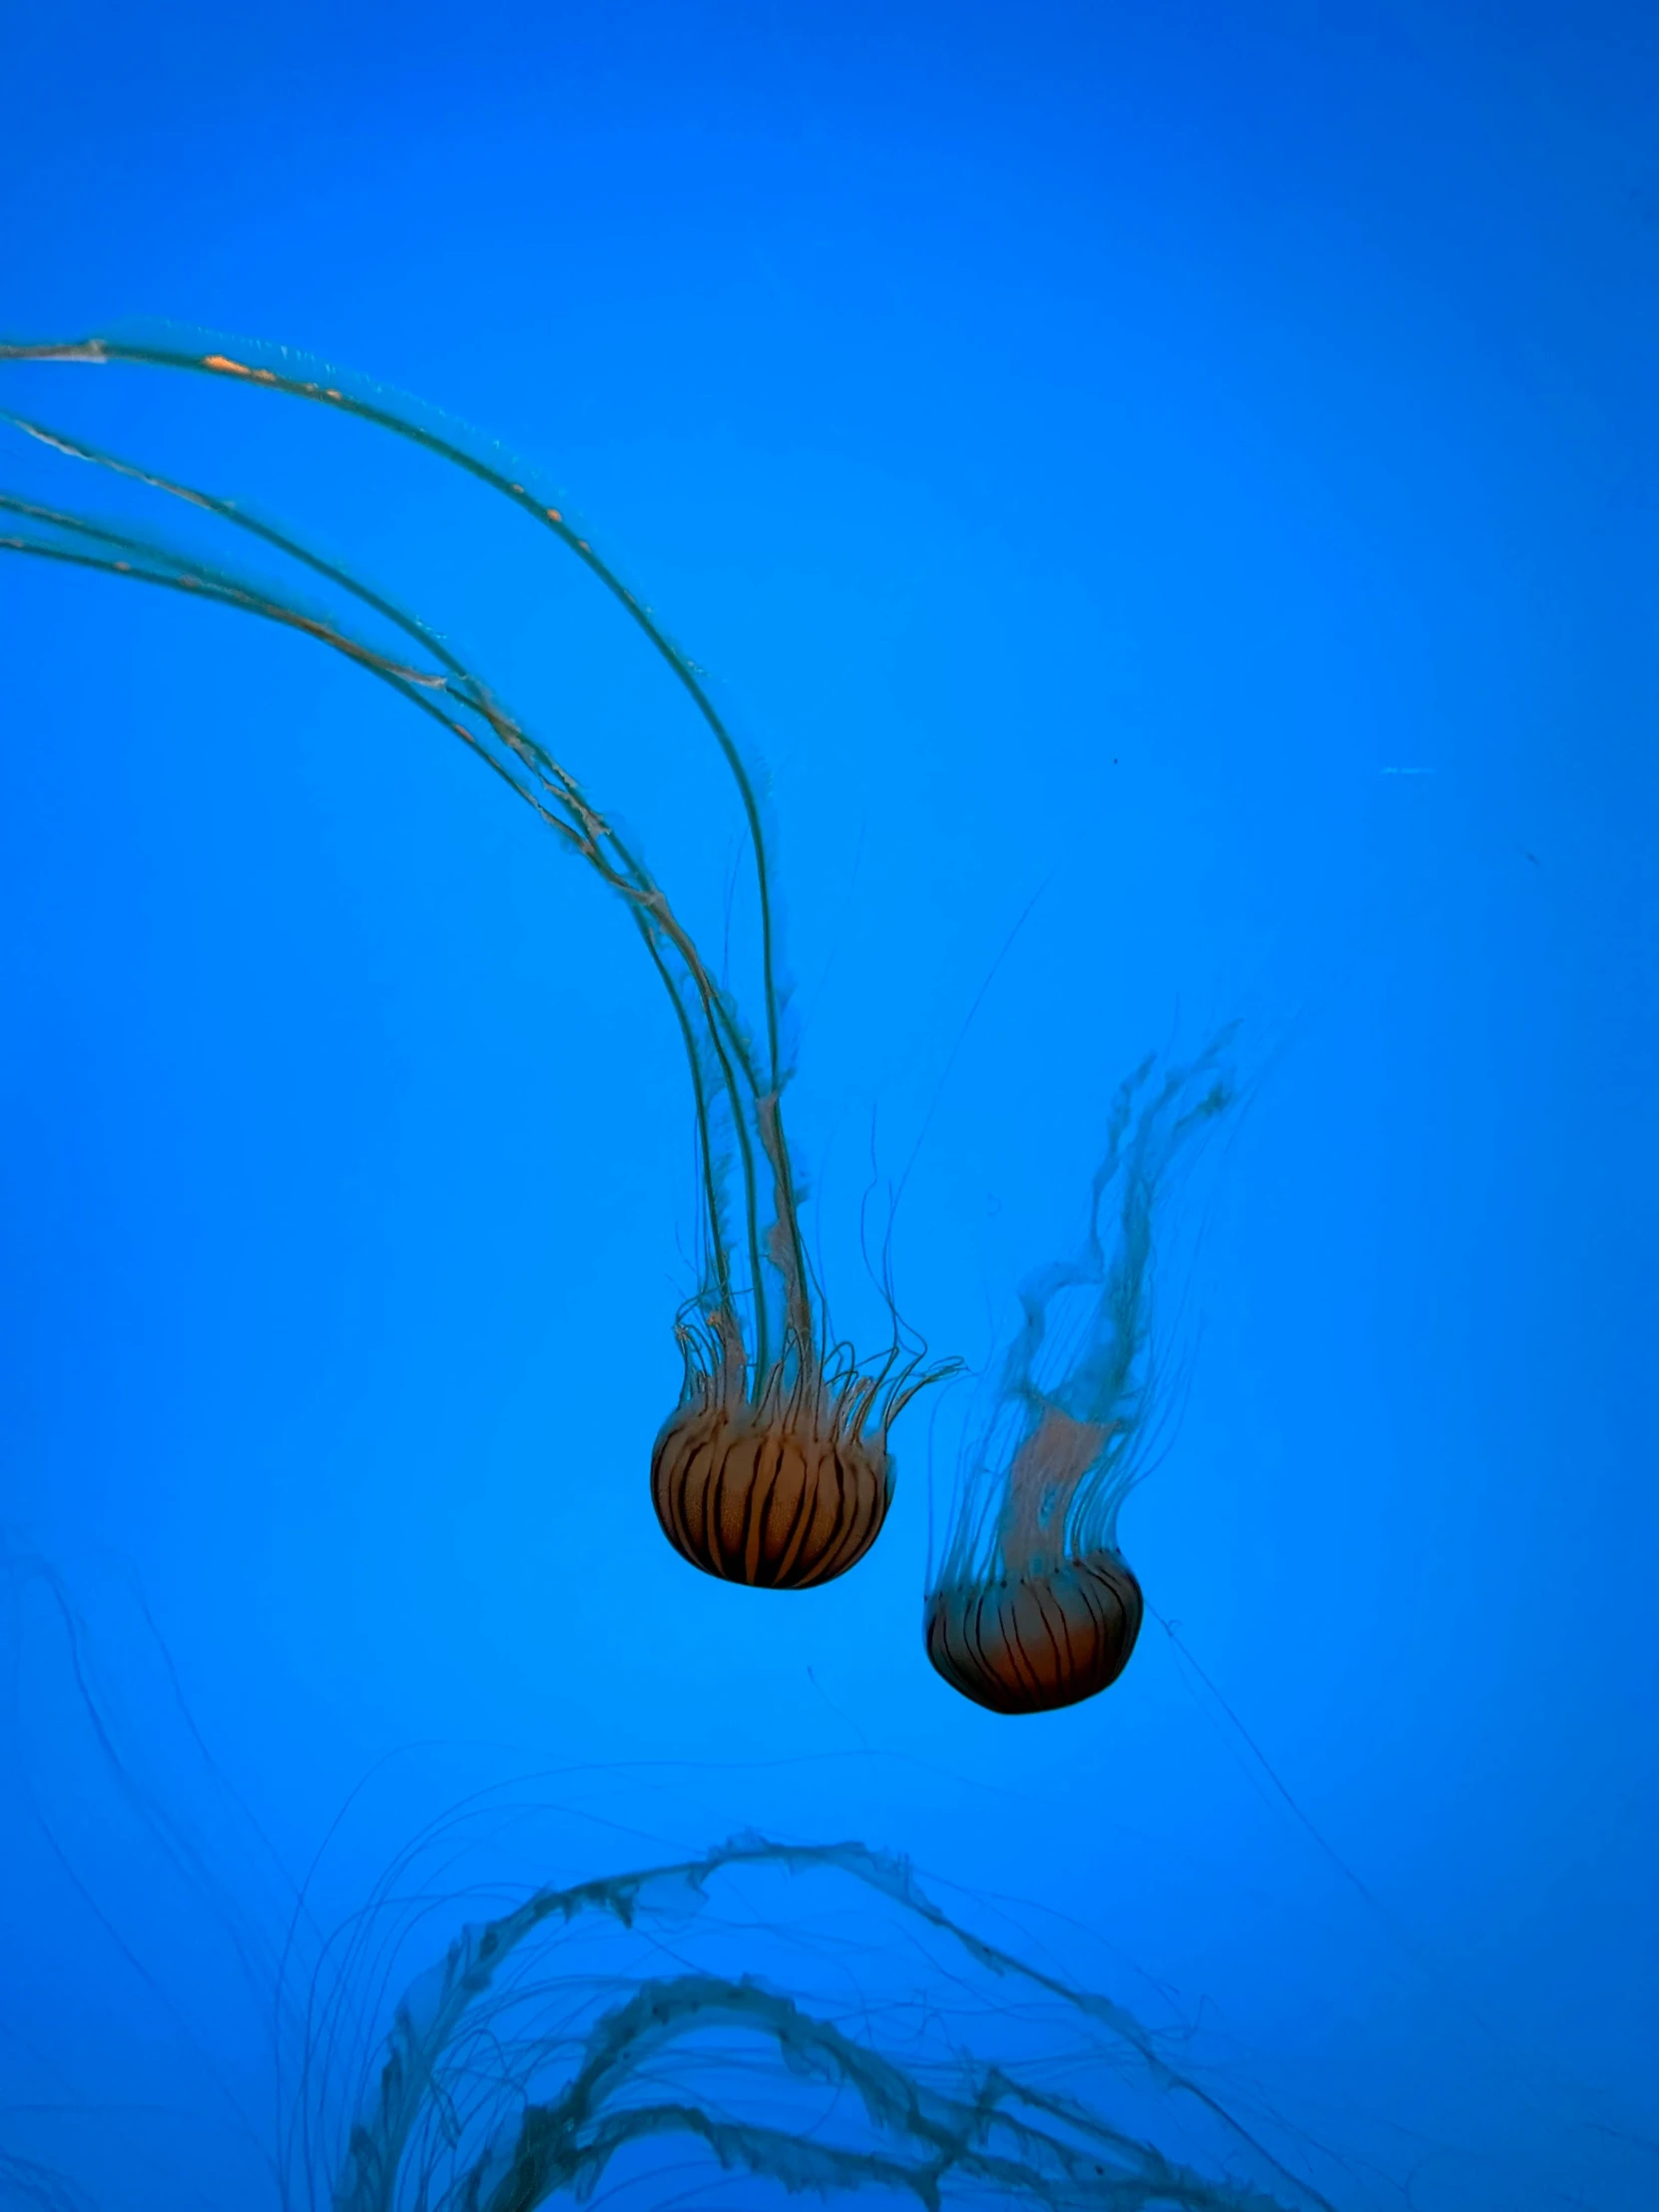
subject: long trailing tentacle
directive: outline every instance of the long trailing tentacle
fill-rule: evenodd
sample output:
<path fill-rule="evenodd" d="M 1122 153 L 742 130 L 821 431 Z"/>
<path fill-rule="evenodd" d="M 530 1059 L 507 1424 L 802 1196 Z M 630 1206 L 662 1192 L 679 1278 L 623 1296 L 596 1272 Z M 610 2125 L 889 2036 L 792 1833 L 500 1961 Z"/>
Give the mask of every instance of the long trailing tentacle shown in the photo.
<path fill-rule="evenodd" d="M 745 1102 L 748 1072 L 735 1062 L 722 1026 L 734 1018 L 658 885 L 590 805 L 573 779 L 460 671 L 429 672 L 380 652 L 338 625 L 221 567 L 179 554 L 144 536 L 93 522 L 88 518 L 0 492 L 0 510 L 36 527 L 0 532 L 0 550 L 126 578 L 234 609 L 309 637 L 377 679 L 476 753 L 565 844 L 576 851 L 626 903 L 674 1005 L 691 1067 L 699 1129 L 702 1172 L 718 1295 L 730 1300 L 731 1275 L 721 1220 L 708 1091 L 697 1029 L 665 944 L 677 955 L 701 1009 L 742 1146 L 747 1137 Z M 403 617 L 399 626 L 427 638 L 425 626 Z"/>
<path fill-rule="evenodd" d="M 467 440 L 459 425 L 445 418 L 442 429 L 420 419 L 416 403 L 318 362 L 315 377 L 291 373 L 298 363 L 285 349 L 253 347 L 245 341 L 214 341 L 204 332 L 193 332 L 194 345 L 127 338 L 115 333 L 76 340 L 0 344 L 0 361 L 124 362 L 207 374 L 259 386 L 333 408 L 404 438 L 475 478 L 519 508 L 572 552 L 626 611 L 683 688 L 718 744 L 739 792 L 754 850 L 760 911 L 770 1079 L 775 1090 L 781 1081 L 780 1004 L 776 976 L 774 911 L 767 846 L 758 794 L 741 752 L 689 658 L 671 640 L 653 614 L 555 506 L 547 504 L 525 480 L 529 472 L 510 473 Z M 286 365 L 274 367 L 256 357 L 263 350 Z M 220 343 L 234 343 L 248 360 L 220 349 Z"/>
<path fill-rule="evenodd" d="M 1049 2205 L 1176 2205 L 1225 2212 L 1268 2212 L 1290 2200 L 1312 2212 L 1335 2212 L 1328 2198 L 1289 2165 L 1200 2078 L 1172 2061 L 1158 2034 L 1122 2003 L 991 1943 L 944 1912 L 905 1862 L 853 1842 L 790 1845 L 747 1834 L 698 1857 L 535 1892 L 486 1922 L 465 1926 L 396 2003 L 391 2027 L 365 2077 L 333 2195 L 336 2212 L 389 2212 L 416 2157 L 441 2082 L 468 2073 L 475 2049 L 488 2048 L 499 2080 L 518 2084 L 452 2193 L 439 2188 L 433 2203 L 529 2208 L 566 2189 L 581 2201 L 625 2142 L 660 2130 L 701 2132 L 697 2107 L 636 2100 L 629 2092 L 676 2043 L 711 2026 L 739 2028 L 776 2048 L 794 2073 L 845 2086 L 895 2152 L 907 2145 L 912 2157 L 864 2178 L 914 2189 L 924 2203 L 937 2205 L 936 2181 L 950 2168 L 1009 2186 L 1013 2200 Z M 559 2094 L 538 2100 L 529 2091 L 537 2053 L 517 2042 L 507 2020 L 528 1951 L 593 1918 L 633 1929 L 660 1904 L 694 1916 L 727 1873 L 769 1868 L 795 1877 L 828 1874 L 886 1901 L 1007 1986 L 1053 2002 L 1104 2030 L 1114 2062 L 1218 2125 L 1232 2148 L 1260 2160 L 1288 2200 L 1181 2170 L 1074 2099 L 1017 2081 L 994 2064 L 961 2067 L 953 2090 L 935 2088 L 789 1995 L 756 1981 L 686 1971 L 645 1980 L 559 2041 L 569 2060 Z M 732 2136 L 733 2163 L 825 2192 L 856 2184 L 856 2169 L 811 2168 L 768 2155 L 803 2139 L 755 2135 L 756 2159 Z M 1092 2160 L 1078 2168 L 1045 2120 L 1130 2159 L 1130 2171 L 1111 2176 Z M 1023 2171 L 978 2165 L 993 2130 L 1035 2163 Z M 552 1988 L 557 1974 L 538 1961 L 531 1986 Z M 1037 2178 L 1045 2171 L 1063 2186 L 1050 2191 Z"/>
<path fill-rule="evenodd" d="M 819 1342 L 793 1166 L 784 1127 L 781 1010 L 770 858 L 756 784 L 696 667 L 524 467 L 497 446 L 406 397 L 287 352 L 169 327 L 32 343 L 0 343 L 0 362 L 132 363 L 187 372 L 282 393 L 354 417 L 420 448 L 478 481 L 553 534 L 619 603 L 681 685 L 714 737 L 738 789 L 753 849 L 760 916 L 766 1029 L 765 1070 L 757 1065 L 731 999 L 713 980 L 662 893 L 622 837 L 595 814 L 569 775 L 502 708 L 442 638 L 391 600 L 239 504 L 128 460 L 23 415 L 0 410 L 0 419 L 57 451 L 182 501 L 297 563 L 402 632 L 442 673 L 436 676 L 394 660 L 273 594 L 199 562 L 170 564 L 157 548 L 120 547 L 73 517 L 32 514 L 75 544 L 9 541 L 2 547 L 131 574 L 298 628 L 357 662 L 472 744 L 540 814 L 548 815 L 608 883 L 623 894 L 672 999 L 692 1070 L 712 1259 L 713 1308 L 686 1344 L 713 1328 L 700 1364 L 742 1383 L 756 1407 L 799 1367 L 822 1384 L 824 1348 Z M 711 1109 L 717 1094 L 728 1102 L 743 1189 L 753 1336 L 753 1356 L 745 1349 L 721 1208 Z M 836 1389 L 837 1420 L 875 1417 L 883 1433 L 907 1398 L 929 1379 L 907 1363 L 895 1377 L 888 1362 L 884 1382 L 856 1404 Z M 770 1282 L 782 1289 L 775 1345 Z M 763 1177 L 773 1217 L 763 1233 Z"/>
<path fill-rule="evenodd" d="M 540 773 L 575 795 L 574 781 L 495 705 L 488 690 L 439 635 L 417 617 L 277 527 L 249 512 L 244 506 L 118 456 L 28 417 L 0 409 L 0 420 L 67 458 L 83 461 L 165 494 L 249 534 L 337 587 L 395 626 L 437 660 L 469 703 L 514 750 L 534 761 Z M 724 1047 L 738 1063 L 752 1102 L 760 1093 L 760 1078 L 752 1062 L 748 1042 L 725 994 L 702 992 L 706 1008 L 724 1034 Z M 734 1115 L 745 1194 L 751 1262 L 759 1282 L 758 1176 L 746 1113 Z M 708 1102 L 696 1043 L 677 998 L 676 1004 L 692 1065 L 700 1130 L 706 1130 Z M 615 830 L 608 830 L 608 839 L 625 867 L 645 889 L 649 884 L 644 870 Z M 723 1240 L 716 1245 L 716 1286 L 723 1301 L 730 1298 L 731 1282 Z M 706 1199 L 714 1196 L 705 1156 Z M 658 948 L 647 930 L 653 958 L 661 965 Z M 73 518 L 55 514 L 51 518 L 66 528 Z"/>
<path fill-rule="evenodd" d="M 471 704 L 516 751 L 533 761 L 540 773 L 577 798 L 576 782 L 494 701 L 489 690 L 438 632 L 339 564 L 326 559 L 288 533 L 235 502 L 138 464 L 14 411 L 0 409 L 0 420 L 65 457 L 80 460 L 164 494 L 247 533 L 334 585 L 395 626 L 436 660 Z M 759 1098 L 763 1085 L 747 1038 L 722 992 L 715 1003 L 751 1095 Z M 644 885 L 647 874 L 613 827 L 607 826 L 608 842 Z M 60 516 L 66 525 L 75 520 L 90 533 L 95 528 L 86 518 Z"/>
<path fill-rule="evenodd" d="M 261 370 L 221 352 L 194 353 L 103 338 L 60 345 L 0 345 L 0 360 L 132 361 L 230 375 L 337 407 L 413 441 L 498 491 L 557 535 L 623 603 L 682 681 L 712 729 L 738 784 L 754 848 L 761 910 L 768 1061 L 764 1081 L 726 994 L 712 987 L 694 962 L 717 1056 L 737 1061 L 748 1093 L 748 1111 L 731 1083 L 755 1308 L 755 1371 L 758 1385 L 772 1366 L 771 1321 L 763 1260 L 770 1260 L 784 1278 L 784 1338 L 806 1309 L 805 1266 L 780 1102 L 780 1032 L 770 871 L 758 797 L 740 753 L 691 666 L 650 614 L 555 508 L 538 500 L 517 476 L 510 476 L 452 436 L 438 434 L 377 387 L 372 398 L 328 382 Z M 0 419 L 58 452 L 163 492 L 252 535 L 345 591 L 421 644 L 466 689 L 475 712 L 495 721 L 490 695 L 427 625 L 277 528 L 233 502 L 115 455 L 23 415 L 0 409 Z M 763 1239 L 757 1144 L 767 1160 L 778 1211 L 773 1236 Z M 626 863 L 632 858 L 613 831 L 609 840 Z M 507 741 L 520 750 L 527 741 L 516 725 Z M 717 1289 L 730 1290 L 730 1272 L 717 1270 Z M 532 747 L 544 772 L 555 766 Z"/>

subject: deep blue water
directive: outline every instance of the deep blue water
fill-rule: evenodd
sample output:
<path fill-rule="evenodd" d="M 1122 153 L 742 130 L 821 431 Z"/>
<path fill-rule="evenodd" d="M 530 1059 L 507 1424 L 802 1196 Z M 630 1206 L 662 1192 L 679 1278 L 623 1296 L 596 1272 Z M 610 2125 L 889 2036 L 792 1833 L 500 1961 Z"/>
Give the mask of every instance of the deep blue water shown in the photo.
<path fill-rule="evenodd" d="M 0 4 L 0 321 L 11 338 L 72 337 L 157 315 L 298 347 L 411 392 L 523 453 L 709 678 L 769 790 L 796 1043 L 792 1136 L 837 1321 L 866 1345 L 886 1328 L 858 1239 L 886 1234 L 905 1319 L 982 1373 L 1014 1323 L 1016 1285 L 1078 1242 L 1113 1088 L 1150 1051 L 1190 1055 L 1231 1019 L 1252 1096 L 1160 1222 L 1169 1448 L 1122 1518 L 1152 1614 L 1124 1679 L 1073 1711 L 1007 1721 L 952 1696 L 921 1652 L 920 1595 L 973 1383 L 919 1401 L 896 1427 L 897 1502 L 870 1557 L 818 1592 L 752 1593 L 694 1574 L 661 1539 L 645 1466 L 674 1391 L 696 1214 L 690 1090 L 674 1022 L 623 913 L 462 749 L 310 641 L 118 580 L 16 558 L 2 565 L 0 1506 L 8 1547 L 0 2149 L 71 2176 L 112 2212 L 276 2204 L 268 1940 L 330 1828 L 311 1935 L 345 1924 L 421 1825 L 493 1782 L 429 1954 L 491 1894 L 683 1859 L 740 1832 L 904 1855 L 965 1927 L 1133 2008 L 1332 2205 L 1458 2212 L 1659 2202 L 1654 1576 L 1655 369 L 1659 367 L 1659 40 L 1650 11 L 1610 5 L 447 8 L 38 10 Z M 753 953 L 734 790 L 673 679 L 569 555 L 474 485 L 347 420 L 222 381 L 56 363 L 1 368 L 0 404 L 287 522 L 442 628 L 632 830 L 704 942 Z M 932 1991 L 916 2048 L 998 2044 L 1098 2103 L 1110 2070 L 813 1877 L 720 1924 L 725 1962 L 779 1984 Z M 0 488 L 115 518 L 150 513 L 135 489 L 8 432 Z M 783 2202 L 695 2148 L 614 2187 L 633 2204 Z M 1143 2082 L 1132 2130 L 1243 2177 Z M 88 1703 L 46 1581 L 45 1561 L 79 1610 Z M 363 2013 L 362 2049 L 388 2025 L 393 1967 Z"/>

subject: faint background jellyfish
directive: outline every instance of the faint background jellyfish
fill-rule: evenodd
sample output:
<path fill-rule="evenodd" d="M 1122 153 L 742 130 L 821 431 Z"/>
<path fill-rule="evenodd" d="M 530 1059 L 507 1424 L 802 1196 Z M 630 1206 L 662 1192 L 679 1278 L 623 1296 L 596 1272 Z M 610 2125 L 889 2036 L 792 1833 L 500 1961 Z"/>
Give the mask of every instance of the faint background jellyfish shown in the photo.
<path fill-rule="evenodd" d="M 1088 1233 L 1078 1257 L 1036 1274 L 1021 1290 L 1022 1324 L 1003 1360 L 990 1418 L 976 1429 L 963 1461 L 942 1556 L 927 1585 L 923 1626 L 927 1657 L 946 1683 L 991 1711 L 1015 1714 L 1054 1710 L 1093 1696 L 1118 1679 L 1133 1651 L 1144 1612 L 1141 1586 L 1118 1546 L 1118 1513 L 1156 1448 L 1162 1404 L 1153 1337 L 1154 1220 L 1161 1189 L 1179 1155 L 1203 1136 L 1235 1100 L 1234 1082 L 1222 1063 L 1233 1032 L 1228 1029 L 1195 1062 L 1159 1076 L 1150 1057 L 1118 1088 L 1109 1118 L 1106 1149 L 1093 1182 Z"/>
<path fill-rule="evenodd" d="M 1173 2212 L 1334 2212 L 1329 2197 L 1122 2005 L 1019 1958 L 944 1912 L 903 1861 L 854 1843 L 805 1847 L 746 1834 L 697 1857 L 531 1892 L 519 1904 L 462 1927 L 392 2002 L 383 2035 L 359 2046 L 357 2100 L 331 2119 L 345 2146 L 330 2183 L 333 2212 L 527 2212 L 565 2200 L 655 2205 L 696 2199 L 720 2176 L 720 2203 L 767 2205 L 783 2194 L 918 2204 L 1047 2208 L 1161 2207 Z M 394 1942 L 433 1916 L 409 1865 L 400 1869 L 360 1928 Z M 349 2050 L 327 2000 L 312 2012 L 313 2027 L 340 2056 Z M 426 1845 L 451 1853 L 456 1837 L 441 1823 Z M 331 2123 L 320 2111 L 309 2137 L 324 2145 Z M 1161 2116 L 1164 2145 L 1138 2131 Z"/>
<path fill-rule="evenodd" d="M 348 658 L 472 748 L 623 900 L 669 993 L 689 1063 L 698 1136 L 700 1277 L 675 1326 L 684 1366 L 680 1398 L 657 1437 L 651 1463 L 652 1500 L 663 1531 L 686 1560 L 719 1578 L 777 1588 L 805 1588 L 839 1576 L 863 1557 L 882 1527 L 893 1492 L 889 1429 L 911 1397 L 955 1364 L 930 1365 L 888 1300 L 891 1338 L 871 1361 L 836 1338 L 801 1232 L 800 1184 L 784 1127 L 784 1008 L 775 945 L 777 900 L 757 786 L 698 671 L 521 462 L 415 401 L 284 351 L 168 328 L 129 335 L 0 346 L 0 362 L 146 364 L 287 395 L 384 430 L 481 482 L 557 538 L 617 601 L 707 725 L 735 781 L 753 853 L 763 1020 L 752 1033 L 730 988 L 712 972 L 638 851 L 432 627 L 242 504 L 109 452 L 29 416 L 0 414 L 38 450 L 98 468 L 107 480 L 169 499 L 222 535 L 238 532 L 386 634 L 383 642 L 349 627 L 334 607 L 299 602 L 288 587 L 228 568 L 220 557 L 176 550 L 150 534 L 0 491 L 0 548 L 175 590 L 296 630 Z"/>
<path fill-rule="evenodd" d="M 572 1817 L 532 1782 L 478 1789 L 383 1856 L 384 1812 L 365 1784 L 317 1851 L 291 1838 L 304 1879 L 282 1881 L 281 1858 L 195 1730 L 170 1657 L 146 1612 L 120 1649 L 119 1702 L 73 1593 L 48 1562 L 0 1547 L 0 1632 L 17 1701 L 0 1704 L 0 1831 L 28 1830 L 33 1853 L 9 1852 L 0 1918 L 14 1936 L 0 1998 L 0 2200 L 74 2212 L 521 2212 L 563 2204 L 768 2206 L 805 2193 L 823 2201 L 1061 2212 L 1332 2212 L 1338 2166 L 1249 2088 L 1224 2087 L 1192 2027 L 1159 1996 L 1160 2024 L 999 1929 L 982 1902 L 949 1897 L 900 1858 L 853 1841 L 807 1843 L 742 1832 L 710 1850 L 677 1850 L 660 1838 L 599 1872 L 571 1847 Z M 145 1696 L 144 1742 L 124 1703 Z"/>

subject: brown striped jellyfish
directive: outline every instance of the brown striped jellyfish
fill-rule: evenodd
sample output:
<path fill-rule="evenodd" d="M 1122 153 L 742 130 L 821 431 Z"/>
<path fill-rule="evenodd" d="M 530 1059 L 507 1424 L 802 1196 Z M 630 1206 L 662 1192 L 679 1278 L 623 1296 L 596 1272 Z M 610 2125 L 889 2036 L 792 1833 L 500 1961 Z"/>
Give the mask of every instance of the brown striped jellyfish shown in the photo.
<path fill-rule="evenodd" d="M 1078 1703 L 1114 1683 L 1132 1655 L 1145 1609 L 1141 1588 L 1118 1543 L 1118 1514 L 1156 1444 L 1159 1404 L 1152 1337 L 1153 1221 L 1158 1194 L 1179 1155 L 1213 1125 L 1236 1098 L 1232 1080 L 1220 1063 L 1231 1033 L 1226 1031 L 1201 1058 L 1156 1080 L 1150 1057 L 1118 1088 L 1110 1115 L 1106 1151 L 1094 1179 L 1087 1241 L 1076 1258 L 1040 1272 L 1021 1289 L 1022 1324 L 1005 1356 L 990 1417 L 975 1430 L 962 1467 L 943 1555 L 926 1591 L 923 1627 L 927 1658 L 946 1682 L 979 1705 L 1006 1715 L 1048 1711 Z"/>
<path fill-rule="evenodd" d="M 669 996 L 689 1066 L 698 1141 L 700 1282 L 677 1319 L 683 1385 L 652 1452 L 650 1494 L 666 1537 L 691 1564 L 726 1581 L 795 1589 L 830 1581 L 858 1563 L 882 1529 L 893 1489 L 889 1429 L 911 1397 L 955 1364 L 931 1366 L 892 1312 L 888 1345 L 864 1361 L 834 1335 L 806 1259 L 794 1167 L 784 1127 L 785 1060 L 775 946 L 776 896 L 754 780 L 697 669 L 528 470 L 493 444 L 394 392 L 286 351 L 168 328 L 0 347 L 0 362 L 123 364 L 237 385 L 260 403 L 273 394 L 334 412 L 400 439 L 485 485 L 554 537 L 622 607 L 649 649 L 665 663 L 715 742 L 740 796 L 755 865 L 762 1019 L 754 1032 L 710 969 L 638 850 L 596 810 L 578 782 L 455 654 L 444 635 L 237 502 L 7 411 L 0 418 L 52 454 L 97 468 L 165 501 L 325 590 L 344 614 L 297 600 L 290 587 L 60 507 L 0 491 L 0 549 L 153 585 L 289 628 L 345 657 L 479 755 L 557 837 L 622 899 Z"/>

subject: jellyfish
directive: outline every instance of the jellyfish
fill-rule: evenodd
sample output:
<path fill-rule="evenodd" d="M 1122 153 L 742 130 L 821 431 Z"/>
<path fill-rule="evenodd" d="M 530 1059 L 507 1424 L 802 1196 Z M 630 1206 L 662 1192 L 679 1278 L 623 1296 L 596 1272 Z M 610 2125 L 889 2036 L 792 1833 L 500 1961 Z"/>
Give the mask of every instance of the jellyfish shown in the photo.
<path fill-rule="evenodd" d="M 655 2202 L 678 2201 L 715 2167 L 724 2175 L 834 2201 L 856 2197 L 942 2208 L 980 2204 L 1071 2212 L 1152 2206 L 1187 2212 L 1333 2212 L 1329 2200 L 1125 2006 L 986 1940 L 941 1909 L 904 1859 L 857 1843 L 788 1844 L 749 1831 L 694 1857 L 541 1888 L 457 1933 L 405 1985 L 364 2057 L 330 2197 L 335 2212 L 534 2212 L 567 2196 L 585 2202 L 606 2182 Z M 1176 2160 L 1138 2130 L 1145 2095 L 1180 2105 L 1188 2155 Z M 856 1960 L 845 1982 L 823 1941 L 826 1912 L 845 1934 Z M 334 2010 L 349 1981 L 314 2005 L 313 2032 L 343 2049 Z M 1068 2073 L 1116 2090 L 1117 2111 L 1050 2084 Z M 781 1974 L 797 1920 L 815 1929 L 795 1978 Z M 726 1921 L 715 1899 L 737 1885 L 742 1920 Z M 1003 2041 L 994 2057 L 972 2050 L 969 2026 Z M 933 1977 L 919 1989 L 903 1980 L 921 1957 Z M 320 2146 L 330 2130 L 320 2111 L 308 2133 Z M 648 1971 L 621 1963 L 642 1950 Z"/>
<path fill-rule="evenodd" d="M 0 551 L 57 561 L 183 593 L 298 631 L 351 661 L 474 750 L 625 904 L 671 1001 L 690 1071 L 699 1160 L 697 1287 L 676 1318 L 682 1385 L 651 1452 L 650 1488 L 658 1523 L 681 1556 L 712 1576 L 755 1586 L 798 1589 L 825 1583 L 856 1565 L 881 1531 L 893 1490 L 889 1430 L 906 1403 L 956 1364 L 930 1363 L 891 1305 L 889 1343 L 868 1361 L 835 1336 L 802 1236 L 798 1178 L 784 1127 L 785 1061 L 773 874 L 756 782 L 694 665 L 522 464 L 414 402 L 289 353 L 169 331 L 0 347 L 0 361 L 127 363 L 211 376 L 333 409 L 402 439 L 484 484 L 553 535 L 620 604 L 695 707 L 737 787 L 751 846 L 759 911 L 762 1024 L 753 1033 L 730 990 L 716 979 L 641 856 L 586 797 L 581 787 L 430 626 L 237 502 L 147 468 L 15 412 L 0 417 L 37 444 L 176 501 L 280 557 L 397 634 L 389 651 L 277 585 L 63 508 L 0 493 Z"/>
<path fill-rule="evenodd" d="M 1151 1332 L 1154 1215 L 1159 1193 L 1174 1163 L 1234 1102 L 1237 1090 L 1222 1063 L 1232 1032 L 1228 1029 L 1197 1060 L 1156 1077 L 1156 1059 L 1148 1057 L 1118 1088 L 1109 1114 L 1106 1148 L 1094 1178 L 1087 1238 L 1078 1256 L 1035 1275 L 1020 1291 L 1023 1321 L 1004 1358 L 990 1417 L 975 1430 L 961 1471 L 947 1540 L 924 1601 L 923 1638 L 931 1665 L 951 1687 L 992 1712 L 1021 1715 L 1067 1707 L 1100 1693 L 1121 1675 L 1135 1647 L 1145 1607 L 1140 1583 L 1117 1544 L 1119 1511 L 1156 1450 L 1161 1406 Z"/>
<path fill-rule="evenodd" d="M 1017 1928 L 960 1892 L 946 1901 L 905 1856 L 846 1836 L 784 1839 L 746 1828 L 706 1847 L 658 1842 L 619 1858 L 577 1843 L 597 1810 L 546 1802 L 546 1776 L 488 1779 L 412 1824 L 405 1773 L 363 1776 L 313 1849 L 286 1825 L 276 1840 L 215 1756 L 163 1634 L 129 1573 L 71 1578 L 0 1528 L 0 1847 L 8 1847 L 1 1924 L 14 1942 L 0 1996 L 0 2200 L 70 2212 L 193 2204 L 248 2212 L 515 2212 L 587 2202 L 777 2204 L 784 2193 L 947 2212 L 1332 2212 L 1319 2151 L 1245 2083 L 1232 2085 L 1167 1995 L 1152 2018 Z M 66 2006 L 32 2004 L 43 1973 Z"/>

